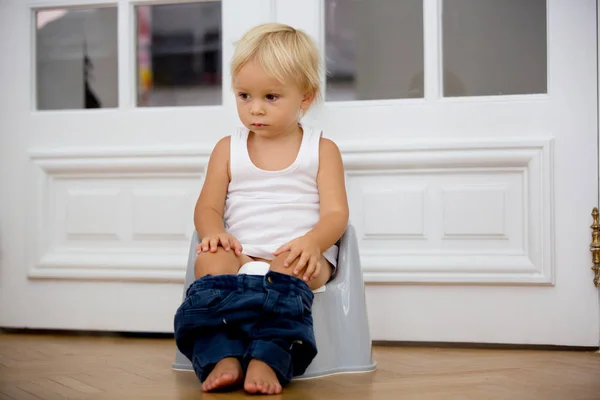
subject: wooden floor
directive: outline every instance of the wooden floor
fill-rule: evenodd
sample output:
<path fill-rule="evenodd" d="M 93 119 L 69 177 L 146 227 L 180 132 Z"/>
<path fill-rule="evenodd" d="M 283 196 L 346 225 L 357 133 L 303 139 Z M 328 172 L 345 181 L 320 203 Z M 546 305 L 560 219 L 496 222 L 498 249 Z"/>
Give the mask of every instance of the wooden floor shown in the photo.
<path fill-rule="evenodd" d="M 350 399 L 402 400 L 457 399 L 496 399 L 525 400 L 529 399 L 600 400 L 600 354 L 591 352 L 570 352 L 515 350 L 483 350 L 375 347 L 374 356 L 378 363 L 378 370 L 374 373 L 341 375 L 293 383 L 285 389 L 283 394 L 269 397 L 275 399 L 332 400 L 345 398 Z M 0 399 L 49 399 L 131 400 L 140 399 L 239 399 L 247 396 L 242 391 L 220 394 L 203 394 L 193 373 L 172 371 L 170 366 L 174 359 L 174 341 L 170 339 L 148 339 L 113 337 L 94 337 L 46 335 L 0 334 Z"/>

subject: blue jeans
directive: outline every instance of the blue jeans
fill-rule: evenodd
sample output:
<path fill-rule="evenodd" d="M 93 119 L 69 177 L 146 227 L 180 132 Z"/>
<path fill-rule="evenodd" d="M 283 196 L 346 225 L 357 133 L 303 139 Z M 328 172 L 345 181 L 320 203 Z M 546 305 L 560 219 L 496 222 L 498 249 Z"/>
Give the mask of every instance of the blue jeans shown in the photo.
<path fill-rule="evenodd" d="M 204 381 L 217 362 L 226 357 L 236 357 L 245 371 L 251 359 L 258 359 L 269 365 L 275 372 L 281 384 L 285 385 L 291 381 L 292 377 L 303 373 L 317 354 L 311 309 L 314 296 L 307 284 L 297 277 L 270 271 L 264 276 L 248 275 L 236 275 L 206 276 L 198 279 L 190 285 L 183 302 L 176 312 L 174 320 L 176 346 L 192 363 L 195 372 L 200 381 Z"/>

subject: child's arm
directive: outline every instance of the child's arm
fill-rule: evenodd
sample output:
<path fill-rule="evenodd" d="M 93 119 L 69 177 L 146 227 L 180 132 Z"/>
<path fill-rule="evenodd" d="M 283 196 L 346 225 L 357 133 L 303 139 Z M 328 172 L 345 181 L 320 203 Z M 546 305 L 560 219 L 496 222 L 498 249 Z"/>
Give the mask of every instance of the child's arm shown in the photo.
<path fill-rule="evenodd" d="M 229 155 L 230 137 L 225 137 L 218 142 L 215 146 L 210 157 L 206 171 L 204 183 L 195 207 L 194 216 L 194 224 L 199 237 L 202 238 L 202 245 L 209 247 L 211 251 L 216 251 L 219 243 L 227 250 L 234 248 L 238 254 L 241 253 L 241 247 L 235 238 L 230 237 L 225 230 L 223 220 L 225 201 L 230 178 L 229 169 Z M 204 252 L 209 248 L 203 248 Z"/>
<path fill-rule="evenodd" d="M 337 242 L 346 230 L 349 216 L 349 210 L 345 182 L 344 168 L 340 152 L 336 144 L 329 139 L 321 138 L 320 144 L 319 165 L 319 169 L 317 180 L 320 202 L 320 220 L 308 234 L 314 237 L 322 253 Z"/>
<path fill-rule="evenodd" d="M 319 261 L 323 252 L 336 243 L 346 230 L 349 216 L 349 210 L 345 185 L 344 168 L 340 152 L 335 143 L 328 139 L 320 138 L 319 170 L 317 179 L 320 201 L 320 218 L 317 224 L 304 236 L 297 238 L 282 246 L 273 254 L 277 256 L 287 251 L 291 252 L 283 263 L 287 268 L 296 258 L 300 258 L 294 270 L 295 275 L 306 267 L 304 279 L 308 280 L 319 272 L 321 266 Z"/>

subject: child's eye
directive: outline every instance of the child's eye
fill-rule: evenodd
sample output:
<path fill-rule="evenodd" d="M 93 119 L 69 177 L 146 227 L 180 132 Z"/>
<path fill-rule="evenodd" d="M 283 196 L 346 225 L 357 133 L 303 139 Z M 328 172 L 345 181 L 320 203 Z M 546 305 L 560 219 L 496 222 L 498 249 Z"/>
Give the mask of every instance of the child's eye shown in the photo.
<path fill-rule="evenodd" d="M 266 97 L 266 99 L 270 101 L 274 101 L 278 99 L 279 97 L 278 95 L 272 94 L 268 94 Z"/>
<path fill-rule="evenodd" d="M 239 93 L 238 96 L 243 100 L 247 100 L 249 97 L 249 95 L 245 93 Z"/>

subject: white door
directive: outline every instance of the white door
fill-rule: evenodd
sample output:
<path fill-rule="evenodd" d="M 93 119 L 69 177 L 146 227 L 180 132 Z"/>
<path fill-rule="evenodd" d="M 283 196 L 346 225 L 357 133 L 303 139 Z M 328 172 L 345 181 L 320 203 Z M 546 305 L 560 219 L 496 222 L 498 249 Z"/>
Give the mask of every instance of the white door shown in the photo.
<path fill-rule="evenodd" d="M 596 2 L 559 0 L 385 0 L 373 2 L 358 0 L 278 0 L 277 20 L 303 28 L 319 39 L 329 72 L 324 106 L 311 116 L 341 147 L 345 161 L 352 222 L 357 228 L 367 289 L 367 299 L 372 336 L 374 340 L 472 342 L 598 346 L 600 335 L 598 295 L 591 270 L 591 213 L 598 197 L 597 136 Z"/>
<path fill-rule="evenodd" d="M 172 331 L 172 315 L 180 299 L 193 207 L 210 149 L 237 121 L 229 88 L 227 64 L 235 41 L 248 27 L 267 20 L 286 22 L 309 31 L 320 43 L 330 71 L 325 105 L 307 117 L 340 144 L 346 164 L 352 223 L 358 228 L 372 335 L 374 340 L 528 343 L 598 346 L 600 312 L 590 270 L 590 214 L 597 201 L 596 11 L 594 1 L 538 0 L 524 3 L 513 0 L 361 0 L 247 0 L 157 5 L 147 2 L 120 0 L 104 11 L 87 0 L 38 3 L 45 8 L 33 18 L 34 4 L 11 0 L 0 4 L 0 51 L 6 56 L 0 64 L 1 204 L 0 326 L 131 331 Z M 84 59 L 86 52 L 93 65 L 85 88 Z M 154 34 L 149 48 L 148 26 Z M 81 109 L 100 103 L 101 109 Z"/>
<path fill-rule="evenodd" d="M 1 209 L 0 326 L 66 329 L 170 332 L 173 328 L 173 315 L 181 299 L 189 242 L 193 228 L 193 207 L 201 186 L 202 172 L 213 144 L 237 124 L 226 61 L 231 57 L 234 42 L 248 28 L 273 18 L 270 0 L 242 0 L 183 2 L 56 0 L 26 1 L 8 0 L 0 2 L 0 164 Z"/>

